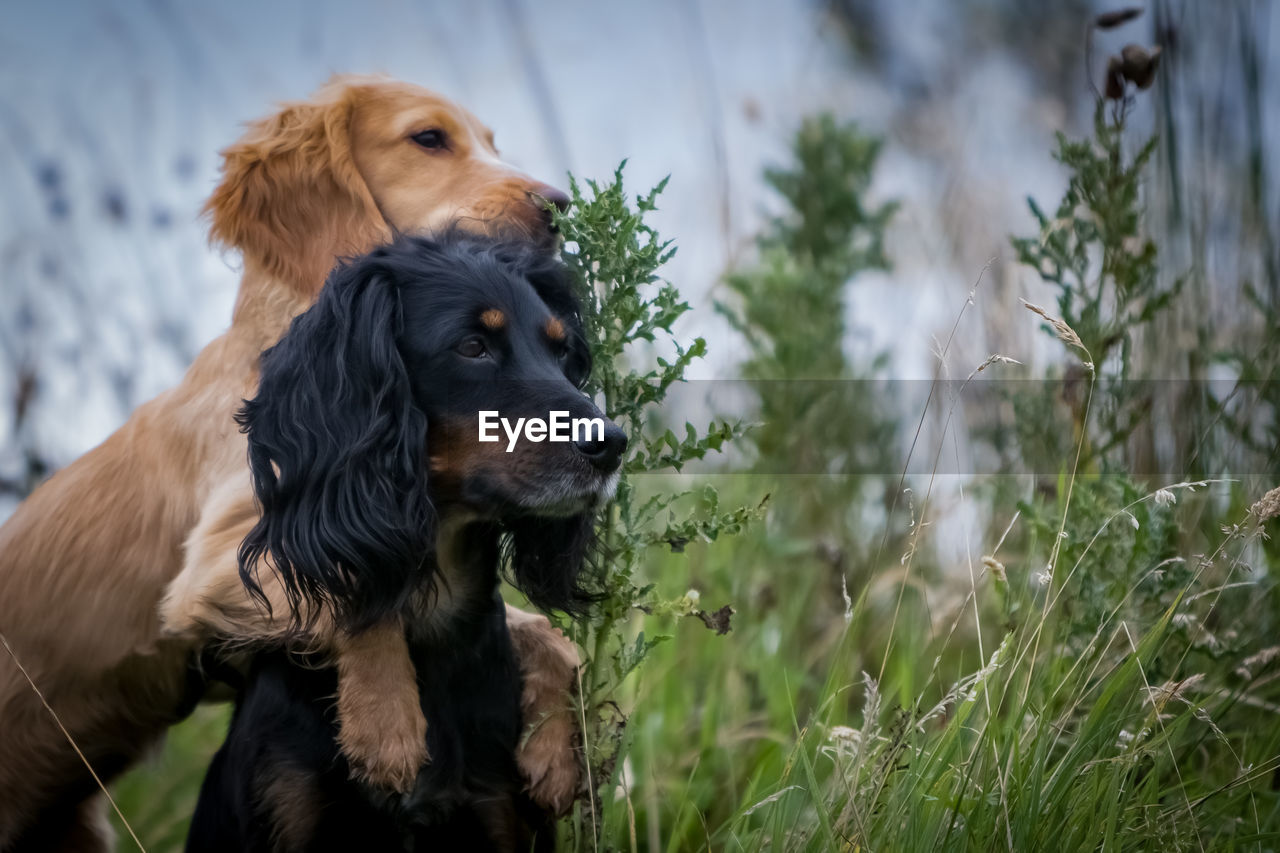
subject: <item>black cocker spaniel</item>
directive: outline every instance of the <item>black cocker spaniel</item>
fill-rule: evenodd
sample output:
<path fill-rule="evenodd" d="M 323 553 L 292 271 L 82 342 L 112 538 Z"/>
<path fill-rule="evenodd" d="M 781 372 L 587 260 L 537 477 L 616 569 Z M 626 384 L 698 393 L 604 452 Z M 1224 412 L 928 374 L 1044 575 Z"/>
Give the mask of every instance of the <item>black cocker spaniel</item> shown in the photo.
<path fill-rule="evenodd" d="M 576 611 L 588 601 L 577 580 L 592 541 L 595 511 L 615 489 L 627 437 L 580 390 L 592 367 L 577 302 L 559 261 L 530 247 L 452 232 L 435 238 L 406 237 L 335 269 L 313 308 L 298 317 L 280 343 L 263 354 L 259 391 L 241 412 L 261 518 L 240 549 L 242 580 L 256 590 L 260 565 L 279 573 L 297 617 L 304 602 L 322 601 L 352 632 L 392 615 L 404 621 L 431 754 L 410 796 L 397 798 L 354 781 L 338 746 L 334 702 L 338 681 L 330 662 L 280 650 L 259 652 L 240 693 L 231 728 L 205 779 L 187 843 L 190 851 L 449 850 L 547 850 L 553 842 L 550 823 L 522 794 L 513 755 L 521 732 L 520 678 L 498 590 L 501 567 L 538 607 Z M 519 440 L 479 441 L 481 411 L 508 419 L 548 419 L 557 412 L 598 427 L 555 442 L 527 430 Z"/>

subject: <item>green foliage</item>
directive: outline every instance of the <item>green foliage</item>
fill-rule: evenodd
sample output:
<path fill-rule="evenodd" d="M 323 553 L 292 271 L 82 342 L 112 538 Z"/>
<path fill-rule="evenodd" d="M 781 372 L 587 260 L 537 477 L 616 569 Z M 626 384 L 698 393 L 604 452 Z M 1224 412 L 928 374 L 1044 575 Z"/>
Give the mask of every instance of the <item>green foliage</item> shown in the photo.
<path fill-rule="evenodd" d="M 741 803 L 739 814 L 709 843 L 751 849 L 1035 850 L 1272 849 L 1280 838 L 1280 796 L 1271 780 L 1280 764 L 1280 728 L 1274 724 L 1280 651 L 1273 645 L 1280 605 L 1275 583 L 1251 584 L 1243 559 L 1263 535 L 1256 518 L 1245 516 L 1225 529 L 1203 554 L 1164 556 L 1165 526 L 1174 522 L 1173 501 L 1191 497 L 1193 483 L 1145 494 L 1123 481 L 1106 477 L 1076 482 L 1065 528 L 1067 539 L 1050 573 L 1042 567 L 1052 545 L 1033 545 L 1027 554 L 998 554 L 987 582 L 974 588 L 982 610 L 1004 614 L 986 626 L 993 635 L 975 665 L 938 696 L 931 688 L 943 678 L 943 649 L 955 640 L 948 635 L 911 683 L 912 703 L 894 708 L 885 685 L 865 673 L 856 686 L 838 657 L 819 709 L 800 726 L 782 773 Z M 861 714 L 848 716 L 837 697 L 856 688 L 862 699 Z M 1116 561 L 1136 569 L 1126 582 L 1117 577 Z M 1236 613 L 1227 630 L 1219 614 Z M 870 614 L 859 607 L 853 625 Z M 1048 529 L 1051 542 L 1065 531 Z"/>
<path fill-rule="evenodd" d="M 781 583 L 810 593 L 798 602 L 804 620 L 791 627 L 797 647 L 819 646 L 845 613 L 847 589 L 863 589 L 878 568 L 873 551 L 901 547 L 905 524 L 890 511 L 898 481 L 897 416 L 884 374 L 890 361 L 884 352 L 861 359 L 847 351 L 850 294 L 865 273 L 889 269 L 884 247 L 885 231 L 897 207 L 896 202 L 871 203 L 870 188 L 882 143 L 857 127 L 824 115 L 804 121 L 792 141 L 792 163 L 766 170 L 765 179 L 786 204 L 756 239 L 758 260 L 725 276 L 732 297 L 715 307 L 747 341 L 747 356 L 739 369 L 757 394 L 759 424 L 745 439 L 755 452 L 751 470 L 775 492 L 767 527 L 749 531 L 742 547 L 750 550 L 759 584 Z M 817 682 L 799 677 L 796 687 L 806 699 L 816 694 Z M 885 520 L 868 526 L 868 516 Z"/>
<path fill-rule="evenodd" d="M 838 532 L 848 528 L 842 517 L 876 478 L 859 476 L 871 472 L 886 474 L 886 460 L 892 459 L 897 423 L 873 377 L 887 365 L 887 355 L 876 356 L 866 367 L 853 363 L 845 351 L 847 290 L 859 273 L 890 267 L 883 248 L 885 229 L 897 207 L 896 203 L 868 204 L 867 197 L 881 143 L 852 124 L 838 124 L 829 114 L 804 121 L 792 144 L 793 165 L 766 170 L 765 181 L 787 202 L 784 210 L 757 239 L 758 264 L 730 273 L 725 280 L 736 300 L 718 303 L 716 308 L 747 341 L 749 353 L 740 370 L 758 392 L 760 426 L 747 437 L 757 450 L 755 471 L 816 476 L 773 517 L 792 534 L 836 536 L 843 550 L 853 544 Z"/>
<path fill-rule="evenodd" d="M 651 653 L 646 673 L 650 689 L 633 722 L 632 779 L 613 807 L 620 812 L 613 844 L 622 849 L 710 850 L 1273 849 L 1280 839 L 1280 797 L 1273 780 L 1280 763 L 1278 585 L 1251 571 L 1249 558 L 1270 547 L 1258 519 L 1223 501 L 1221 485 L 1186 482 L 1155 490 L 1122 475 L 1089 473 L 1089 447 L 1121 447 L 1126 420 L 1087 405 L 1093 369 L 1067 374 L 1077 402 L 1071 418 L 1046 417 L 1027 424 L 1053 440 L 1060 476 L 1022 495 L 1010 529 L 1002 529 L 1014 507 L 994 506 L 1001 523 L 966 596 L 948 606 L 942 584 L 921 609 L 903 576 L 904 608 L 892 653 L 876 659 L 868 628 L 887 620 L 873 593 L 879 579 L 899 576 L 896 563 L 868 566 L 868 586 L 854 589 L 846 623 L 813 545 L 820 536 L 839 541 L 870 496 L 848 491 L 832 510 L 830 484 L 807 480 L 792 492 L 778 479 L 769 523 L 692 562 L 703 578 L 718 578 L 742 604 L 732 645 L 716 647 L 689 630 Z M 843 316 L 840 287 L 826 282 L 819 312 L 795 292 L 813 283 L 812 264 L 785 250 L 765 261 L 775 230 L 762 237 L 762 264 L 732 286 L 740 303 L 729 308 L 763 370 L 785 378 L 786 352 L 822 352 L 805 334 Z M 760 471 L 787 455 L 786 430 L 810 437 L 805 405 L 777 404 L 790 389 L 756 384 L 775 416 L 749 435 Z M 1111 298 L 1090 309 L 1072 295 L 1064 316 L 1095 323 L 1090 340 L 1098 352 L 1114 352 L 1106 379 L 1125 375 L 1124 337 L 1163 308 L 1117 320 Z M 1157 255 L 1121 239 L 1128 257 L 1105 262 L 1136 293 Z M 1136 219 L 1110 211 L 1106 228 L 1141 230 L 1137 196 L 1120 193 L 1110 203 L 1124 203 Z M 767 323 L 798 346 L 775 347 Z M 809 687 L 817 668 L 828 675 L 815 694 Z M 1089 253 L 1111 239 L 1094 232 Z M 658 584 L 674 568 L 657 566 Z"/>
<path fill-rule="evenodd" d="M 1119 346 L 1121 375 L 1128 375 L 1132 331 L 1151 322 L 1176 297 L 1177 289 L 1159 290 L 1157 275 L 1157 247 L 1141 230 L 1140 188 L 1143 172 L 1156 148 L 1156 138 L 1149 139 L 1131 156 L 1126 155 L 1123 116 L 1109 122 L 1101 99 L 1094 114 L 1094 139 L 1073 141 L 1059 132 L 1055 158 L 1069 170 L 1068 187 L 1052 218 L 1031 198 L 1027 202 L 1041 229 L 1038 236 L 1012 239 L 1019 261 L 1034 267 L 1043 279 L 1057 288 L 1058 313 L 1079 336 L 1085 349 L 1100 368 Z"/>
<path fill-rule="evenodd" d="M 803 121 L 791 148 L 795 163 L 790 167 L 766 169 L 765 180 L 787 202 L 787 213 L 776 219 L 758 241 L 761 249 L 776 248 L 785 250 L 798 261 L 829 278 L 846 279 L 850 273 L 866 269 L 886 269 L 889 263 L 883 248 L 884 230 L 898 206 L 892 202 L 869 208 L 866 198 L 882 142 L 860 131 L 855 123 L 839 123 L 829 113 Z M 780 329 L 777 338 L 795 336 Z"/>
<path fill-rule="evenodd" d="M 112 786 L 114 799 L 149 853 L 183 850 L 189 825 L 208 764 L 224 739 L 231 716 L 229 706 L 199 706 L 190 718 L 172 731 L 162 752 L 148 759 Z M 121 851 L 137 850 L 127 831 L 113 811 L 110 816 L 118 837 L 117 848 Z"/>
<path fill-rule="evenodd" d="M 709 829 L 731 822 L 743 799 L 785 771 L 784 743 L 795 713 L 809 714 L 821 699 L 823 670 L 834 660 L 832 642 L 844 624 L 845 592 L 866 585 L 876 564 L 869 554 L 884 528 L 869 528 L 864 517 L 868 503 L 882 499 L 889 479 L 897 425 L 879 379 L 888 359 L 877 355 L 865 363 L 846 352 L 848 295 L 864 272 L 888 268 L 882 240 L 896 204 L 870 204 L 868 194 L 881 144 L 854 126 L 823 116 L 805 122 L 794 138 L 790 163 L 767 171 L 766 180 L 784 202 L 780 213 L 757 238 L 757 260 L 725 276 L 730 296 L 716 306 L 748 343 L 741 373 L 756 393 L 755 425 L 740 443 L 753 451 L 750 464 L 715 482 L 748 506 L 769 490 L 768 521 L 711 550 L 692 546 L 684 559 L 651 559 L 648 573 L 661 594 L 674 595 L 695 582 L 703 597 L 724 596 L 739 610 L 733 635 L 722 643 L 696 627 L 677 626 L 675 640 L 653 650 L 646 667 L 643 694 L 631 723 L 630 790 L 607 806 L 619 812 L 609 842 L 627 847 L 633 823 L 650 848 L 678 850 L 704 846 Z"/>
<path fill-rule="evenodd" d="M 1096 462 L 1124 465 L 1123 442 L 1143 417 L 1142 402 L 1121 384 L 1130 374 L 1130 335 L 1165 311 L 1179 290 L 1157 290 L 1155 245 L 1141 239 L 1140 177 L 1152 143 L 1126 161 L 1121 147 L 1122 111 L 1107 125 L 1099 106 L 1095 140 L 1078 144 L 1059 138 L 1059 158 L 1071 171 L 1069 190 L 1052 222 L 1032 204 L 1042 226 L 1040 238 L 1014 241 L 1021 257 L 1058 289 L 1058 309 L 1068 328 L 1045 323 L 1051 333 L 1085 352 L 1085 371 L 1068 372 L 1065 388 L 1074 402 L 1070 418 L 1018 416 L 1020 429 L 1055 441 L 1060 476 L 1018 503 L 1021 523 L 1004 530 L 949 630 L 914 657 L 934 664 L 923 672 L 881 667 L 896 689 L 863 674 L 861 716 L 850 718 L 840 696 L 855 687 L 839 654 L 816 713 L 797 718 L 795 742 L 784 768 L 712 839 L 743 849 L 879 849 L 910 850 L 1035 849 L 1271 849 L 1280 837 L 1280 798 L 1271 779 L 1280 765 L 1280 730 L 1275 725 L 1277 686 L 1259 668 L 1274 673 L 1280 652 L 1273 643 L 1280 606 L 1275 581 L 1251 577 L 1247 557 L 1266 545 L 1265 530 L 1254 515 L 1235 514 L 1221 529 L 1195 522 L 1221 500 L 1198 500 L 1202 482 L 1146 490 L 1127 476 L 1088 473 Z M 955 628 L 968 609 L 976 625 L 977 659 L 939 696 Z M 864 596 L 858 603 L 841 653 L 856 661 L 857 625 L 873 615 Z M 1106 391 L 1101 407 L 1088 404 L 1095 381 Z M 894 708 L 888 696 L 909 697 Z"/>
<path fill-rule="evenodd" d="M 794 163 L 788 168 L 767 169 L 764 180 L 786 201 L 785 210 L 756 240 L 760 258 L 756 266 L 728 274 L 726 281 L 738 300 L 717 305 L 718 309 L 748 341 L 749 355 L 742 368 L 744 378 L 756 380 L 845 379 L 855 372 L 843 350 L 845 338 L 845 291 L 852 277 L 865 270 L 887 270 L 890 264 L 883 250 L 884 230 L 898 206 L 892 202 L 872 207 L 865 201 L 882 143 L 860 132 L 855 124 L 838 124 L 829 114 L 804 122 L 792 145 Z M 772 403 L 762 398 L 762 407 Z"/>
<path fill-rule="evenodd" d="M 1028 548 L 1034 563 L 1064 567 L 1089 564 L 1089 578 L 1060 603 L 1066 624 L 1062 641 L 1075 653 L 1092 640 L 1094 631 L 1115 608 L 1117 602 L 1124 602 L 1120 615 L 1133 619 L 1136 624 L 1151 624 L 1192 578 L 1184 561 L 1176 560 L 1180 534 L 1171 505 L 1144 500 L 1147 494 L 1125 475 L 1077 478 L 1068 507 L 1063 499 L 1019 501 L 1018 508 L 1027 520 Z M 1066 475 L 1054 494 L 1066 494 Z M 1147 576 L 1152 566 L 1165 566 L 1156 576 Z M 1141 596 L 1128 596 L 1129 591 L 1141 586 Z"/>
<path fill-rule="evenodd" d="M 642 576 L 643 560 L 654 546 L 681 552 L 692 539 L 707 542 L 739 531 L 758 512 L 754 505 L 722 509 L 714 488 L 704 487 L 692 507 L 684 507 L 692 491 L 660 491 L 642 500 L 633 485 L 635 475 L 678 471 L 687 463 L 718 451 L 745 431 L 738 423 L 714 422 L 701 429 L 686 422 L 682 439 L 669 429 L 656 437 L 645 436 L 646 423 L 660 421 L 659 408 L 673 384 L 681 381 L 688 365 L 707 351 L 703 338 L 681 343 L 670 328 L 689 308 L 673 285 L 659 278 L 659 269 L 676 251 L 644 221 L 667 181 L 629 203 L 623 188 L 623 162 L 608 183 L 586 180 L 587 194 L 575 178 L 569 179 L 572 203 L 566 212 L 554 211 L 555 224 L 565 240 L 564 261 L 577 278 L 595 365 L 589 390 L 603 399 L 603 411 L 629 434 L 629 445 L 616 498 L 604 511 L 598 530 L 601 554 L 588 581 L 598 600 L 588 618 L 566 626 L 571 636 L 586 651 L 581 684 L 586 759 L 591 781 L 590 798 L 573 823 L 579 843 L 609 831 L 599 818 L 599 791 L 616 785 L 624 744 L 626 716 L 618 700 L 620 687 L 664 637 L 648 635 L 635 625 L 648 613 L 700 616 L 702 610 L 659 600 Z M 640 342 L 669 344 L 677 354 L 671 360 L 636 351 Z M 653 361 L 648 369 L 634 369 L 634 361 Z"/>
<path fill-rule="evenodd" d="M 1086 467 L 1095 460 L 1128 463 L 1123 444 L 1149 414 L 1150 392 L 1132 382 L 1134 336 L 1167 311 L 1182 288 L 1184 279 L 1179 277 L 1172 287 L 1162 287 L 1158 276 L 1157 247 L 1142 229 L 1141 185 L 1144 171 L 1157 147 L 1155 137 L 1144 142 L 1133 155 L 1126 152 L 1125 110 L 1117 109 L 1110 119 L 1101 98 L 1095 107 L 1093 139 L 1071 140 L 1059 132 L 1054 157 L 1068 170 L 1068 188 L 1051 218 L 1032 198 L 1027 202 L 1039 225 L 1039 235 L 1011 239 L 1019 261 L 1030 266 L 1056 290 L 1057 314 L 1078 336 L 1090 382 L 1098 377 L 1094 436 L 1083 446 Z M 1018 401 L 1020 433 L 1032 446 L 1046 433 L 1044 417 L 1053 415 L 1035 401 Z M 1071 414 L 1078 425 L 1087 419 L 1078 401 Z M 1049 455 L 1062 448 L 1048 448 Z"/>

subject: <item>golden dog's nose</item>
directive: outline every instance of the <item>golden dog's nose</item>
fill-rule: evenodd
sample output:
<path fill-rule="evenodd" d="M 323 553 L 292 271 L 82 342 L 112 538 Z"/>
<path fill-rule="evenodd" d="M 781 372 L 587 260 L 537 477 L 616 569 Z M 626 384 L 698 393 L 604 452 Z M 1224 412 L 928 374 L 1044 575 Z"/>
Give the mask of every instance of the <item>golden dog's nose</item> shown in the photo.
<path fill-rule="evenodd" d="M 550 203 L 562 212 L 566 210 L 570 203 L 570 198 L 566 193 L 554 187 L 544 183 L 537 183 L 526 189 L 533 201 L 540 206 L 543 201 Z"/>

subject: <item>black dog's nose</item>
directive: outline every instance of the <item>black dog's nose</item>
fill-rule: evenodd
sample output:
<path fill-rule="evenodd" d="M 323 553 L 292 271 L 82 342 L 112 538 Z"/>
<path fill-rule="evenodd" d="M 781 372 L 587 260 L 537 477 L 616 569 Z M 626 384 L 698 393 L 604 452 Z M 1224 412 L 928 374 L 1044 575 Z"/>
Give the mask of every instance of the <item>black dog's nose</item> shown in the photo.
<path fill-rule="evenodd" d="M 575 446 L 591 463 L 597 469 L 610 474 L 618 468 L 627 445 L 627 437 L 623 430 L 614 424 L 606 423 L 603 440 L 594 438 L 591 430 L 586 431 L 592 437 L 574 442 Z"/>

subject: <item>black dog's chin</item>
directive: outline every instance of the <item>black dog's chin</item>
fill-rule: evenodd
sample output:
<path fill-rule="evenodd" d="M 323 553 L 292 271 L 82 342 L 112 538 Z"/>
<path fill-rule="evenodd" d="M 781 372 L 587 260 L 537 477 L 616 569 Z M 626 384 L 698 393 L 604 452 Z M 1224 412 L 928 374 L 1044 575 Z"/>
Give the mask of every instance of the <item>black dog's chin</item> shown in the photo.
<path fill-rule="evenodd" d="M 619 475 L 615 473 L 604 477 L 596 476 L 584 483 L 575 478 L 550 476 L 542 481 L 539 488 L 522 487 L 518 489 L 505 488 L 499 478 L 480 475 L 469 480 L 462 488 L 462 502 L 483 517 L 495 520 L 514 518 L 543 518 L 552 519 L 573 517 L 602 508 L 612 497 L 618 484 Z"/>
<path fill-rule="evenodd" d="M 607 498 L 594 493 L 578 497 L 561 499 L 550 503 L 528 506 L 520 506 L 515 509 L 516 514 L 538 518 L 565 518 L 596 510 L 601 507 L 607 502 Z"/>

